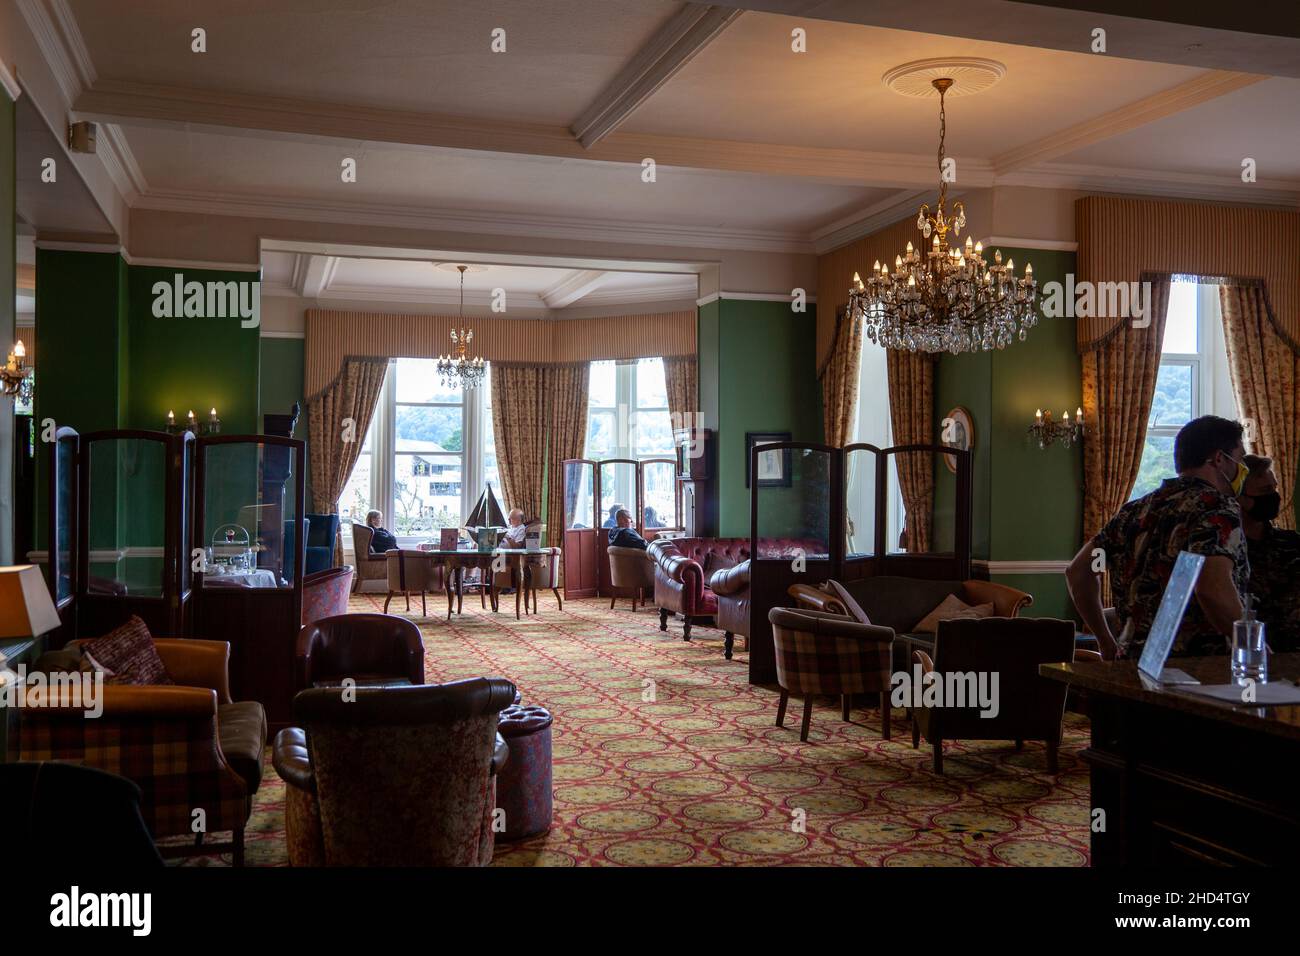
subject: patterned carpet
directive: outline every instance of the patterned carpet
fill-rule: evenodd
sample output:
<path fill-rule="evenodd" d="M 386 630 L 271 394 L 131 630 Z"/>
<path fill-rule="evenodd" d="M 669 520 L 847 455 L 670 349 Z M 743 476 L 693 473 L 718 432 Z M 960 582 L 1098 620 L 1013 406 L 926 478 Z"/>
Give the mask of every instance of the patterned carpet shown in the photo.
<path fill-rule="evenodd" d="M 426 675 L 431 682 L 474 676 L 505 676 L 519 685 L 525 702 L 544 705 L 554 713 L 555 824 L 549 834 L 512 845 L 498 843 L 494 866 L 650 865 L 1079 866 L 1088 864 L 1088 774 L 1078 755 L 1089 739 L 1085 720 L 1067 713 L 1058 778 L 1046 774 L 1043 745 L 1028 742 L 1018 754 L 1011 743 L 975 742 L 946 745 L 944 777 L 932 774 L 928 749 L 913 750 L 904 713 L 895 710 L 892 742 L 881 740 L 876 710 L 855 710 L 850 724 L 841 722 L 838 700 L 818 701 L 808 744 L 797 739 L 801 708 L 794 700 L 784 730 L 774 726 L 777 692 L 747 684 L 747 653 L 723 660 L 720 632 L 699 628 L 687 644 L 677 623 L 661 633 L 654 609 L 630 612 L 626 600 L 612 613 L 606 600 L 570 601 L 558 612 L 553 595 L 543 596 L 540 615 L 516 623 L 509 598 L 497 616 L 465 601 L 465 614 L 446 624 L 441 601 L 430 601 L 431 618 L 415 618 L 426 638 Z M 267 757 L 267 768 L 248 833 L 248 865 L 284 865 L 283 788 Z M 382 595 L 353 598 L 352 611 L 382 610 Z M 653 681 L 654 702 L 642 701 L 645 681 Z M 217 858 L 200 858 L 198 865 L 225 862 Z"/>

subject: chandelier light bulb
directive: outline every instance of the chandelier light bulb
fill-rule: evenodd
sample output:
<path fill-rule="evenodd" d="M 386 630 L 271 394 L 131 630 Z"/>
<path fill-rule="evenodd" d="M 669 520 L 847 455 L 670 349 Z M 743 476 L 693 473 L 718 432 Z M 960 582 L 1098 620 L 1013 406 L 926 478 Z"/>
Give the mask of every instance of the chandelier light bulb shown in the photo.
<path fill-rule="evenodd" d="M 20 359 L 24 358 L 26 355 L 26 349 L 24 344 L 21 339 L 16 341 L 13 351 L 14 356 Z"/>

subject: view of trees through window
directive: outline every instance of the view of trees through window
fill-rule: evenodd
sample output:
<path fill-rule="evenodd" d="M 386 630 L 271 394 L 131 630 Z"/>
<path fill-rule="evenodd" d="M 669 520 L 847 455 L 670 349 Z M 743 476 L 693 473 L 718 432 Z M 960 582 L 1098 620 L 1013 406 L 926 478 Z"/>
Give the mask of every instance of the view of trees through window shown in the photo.
<path fill-rule="evenodd" d="M 1166 479 L 1176 474 L 1173 455 L 1174 440 L 1181 426 L 1205 413 L 1237 418 L 1235 401 L 1228 378 L 1225 349 L 1218 305 L 1218 285 L 1175 280 L 1171 288 L 1160 362 L 1138 476 L 1129 500 L 1151 493 Z"/>
<path fill-rule="evenodd" d="M 662 357 L 629 362 L 595 362 L 591 364 L 590 376 L 586 457 L 594 459 L 622 458 L 637 460 L 673 456 L 673 439 Z M 646 473 L 645 501 L 640 504 L 651 509 L 646 525 L 665 527 L 676 522 L 676 488 L 673 468 L 649 468 Z M 609 466 L 602 475 L 599 523 L 610 524 L 609 509 L 617 504 L 635 511 L 637 494 L 635 468 L 628 466 Z"/>

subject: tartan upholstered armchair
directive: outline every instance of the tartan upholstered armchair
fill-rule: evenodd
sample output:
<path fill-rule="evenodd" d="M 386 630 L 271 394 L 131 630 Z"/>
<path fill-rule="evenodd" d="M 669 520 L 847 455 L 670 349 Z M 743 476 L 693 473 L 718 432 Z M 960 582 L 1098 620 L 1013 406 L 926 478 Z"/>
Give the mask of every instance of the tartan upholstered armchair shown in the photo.
<path fill-rule="evenodd" d="M 777 607 L 768 612 L 774 639 L 777 680 L 781 693 L 776 724 L 782 726 L 790 693 L 803 695 L 804 705 L 801 740 L 807 742 L 813 697 L 819 694 L 842 696 L 842 718 L 848 722 L 852 694 L 870 692 L 881 693 L 882 737 L 890 739 L 891 656 L 894 633 L 892 629 L 859 623 L 844 616 L 809 610 Z"/>
<path fill-rule="evenodd" d="M 85 696 L 66 687 L 27 687 L 28 705 L 19 708 L 19 759 L 76 762 L 124 776 L 141 787 L 141 813 L 155 840 L 180 835 L 195 837 L 196 818 L 204 824 L 193 845 L 163 847 L 164 856 L 232 851 L 235 865 L 243 864 L 244 831 L 260 781 L 267 728 L 263 707 L 255 702 L 232 703 L 228 684 L 229 643 L 221 641 L 159 638 L 154 644 L 175 685 L 101 685 L 102 713 L 99 717 L 87 717 Z M 80 664 L 76 641 L 67 650 L 43 655 L 34 668 L 48 674 L 77 672 Z M 202 846 L 203 834 L 233 832 L 230 843 Z M 32 694 L 45 694 L 45 700 L 31 700 Z"/>

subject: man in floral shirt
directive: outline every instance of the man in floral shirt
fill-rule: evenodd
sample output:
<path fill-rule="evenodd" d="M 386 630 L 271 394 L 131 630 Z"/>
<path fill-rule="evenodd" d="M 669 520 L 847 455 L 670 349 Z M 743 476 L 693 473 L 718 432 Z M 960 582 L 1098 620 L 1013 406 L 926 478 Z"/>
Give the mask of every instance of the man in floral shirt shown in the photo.
<path fill-rule="evenodd" d="M 1205 415 L 1186 424 L 1175 439 L 1174 455 L 1178 476 L 1165 480 L 1157 490 L 1125 505 L 1075 557 L 1066 572 L 1070 593 L 1085 624 L 1097 637 L 1104 658 L 1138 658 L 1181 550 L 1207 557 L 1174 643 L 1172 654 L 1186 656 L 1226 653 L 1233 620 L 1240 618 L 1250 572 L 1240 509 L 1236 500 L 1248 473 L 1240 423 Z M 1101 611 L 1100 572 L 1109 570 L 1112 596 L 1122 629 L 1114 634 Z"/>
<path fill-rule="evenodd" d="M 1265 625 L 1265 639 L 1273 652 L 1300 651 L 1300 532 L 1277 528 L 1272 524 L 1280 512 L 1282 503 L 1276 476 L 1270 458 L 1247 455 L 1244 460 L 1250 471 L 1238 500 L 1241 509 L 1251 568 L 1250 589 L 1256 615 Z"/>

